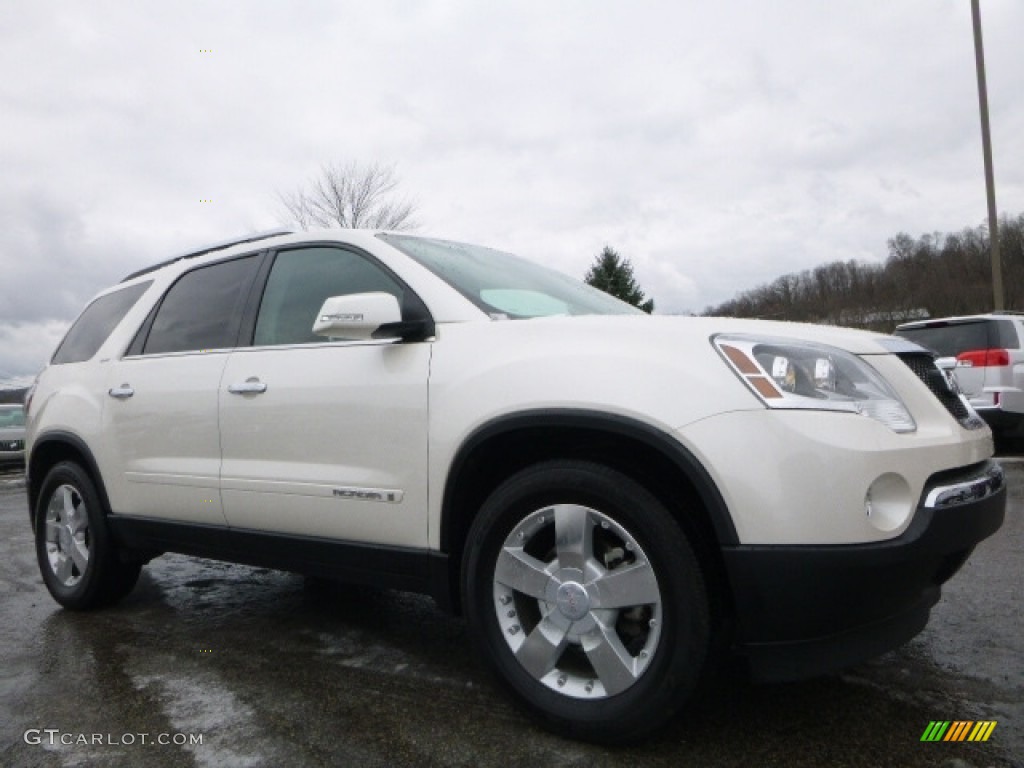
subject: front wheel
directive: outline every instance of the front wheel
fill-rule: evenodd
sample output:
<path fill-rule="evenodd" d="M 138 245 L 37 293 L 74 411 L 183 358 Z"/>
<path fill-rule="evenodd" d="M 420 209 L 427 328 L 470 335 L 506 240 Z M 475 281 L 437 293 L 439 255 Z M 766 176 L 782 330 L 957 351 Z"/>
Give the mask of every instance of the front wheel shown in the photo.
<path fill-rule="evenodd" d="M 558 461 L 535 465 L 506 480 L 485 502 L 470 531 L 463 566 L 463 590 L 472 637 L 488 663 L 546 726 L 573 737 L 612 743 L 636 740 L 658 727 L 675 714 L 691 694 L 703 668 L 709 645 L 709 606 L 701 570 L 687 537 L 659 500 L 632 479 L 607 467 L 586 462 Z"/>
<path fill-rule="evenodd" d="M 89 609 L 112 604 L 129 593 L 138 579 L 142 565 L 137 562 L 122 562 L 108 531 L 102 503 L 91 478 L 80 466 L 72 462 L 62 462 L 52 468 L 43 481 L 35 516 L 36 551 L 41 574 L 48 589 L 57 602 L 68 609 Z"/>

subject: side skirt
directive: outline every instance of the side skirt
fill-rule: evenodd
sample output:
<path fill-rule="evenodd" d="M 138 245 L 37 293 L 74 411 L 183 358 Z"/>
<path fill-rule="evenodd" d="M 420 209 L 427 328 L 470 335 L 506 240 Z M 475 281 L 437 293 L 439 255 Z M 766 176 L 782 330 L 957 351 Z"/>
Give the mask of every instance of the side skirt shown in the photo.
<path fill-rule="evenodd" d="M 446 554 L 432 551 L 334 540 L 168 521 L 112 514 L 108 518 L 108 525 L 119 546 L 142 553 L 169 552 L 248 565 L 264 567 L 355 583 L 431 595 L 443 610 L 452 610 L 447 599 L 448 558 Z"/>

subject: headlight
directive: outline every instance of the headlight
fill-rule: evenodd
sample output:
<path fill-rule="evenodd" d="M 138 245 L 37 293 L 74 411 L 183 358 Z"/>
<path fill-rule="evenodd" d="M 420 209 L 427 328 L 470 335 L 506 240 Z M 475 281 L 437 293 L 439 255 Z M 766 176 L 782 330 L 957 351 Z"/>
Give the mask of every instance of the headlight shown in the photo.
<path fill-rule="evenodd" d="M 827 410 L 861 414 L 879 421 L 898 433 L 915 432 L 916 424 L 899 397 L 872 367 L 855 355 L 833 347 L 809 342 L 757 337 L 721 335 L 711 340 L 734 371 L 768 408 Z"/>

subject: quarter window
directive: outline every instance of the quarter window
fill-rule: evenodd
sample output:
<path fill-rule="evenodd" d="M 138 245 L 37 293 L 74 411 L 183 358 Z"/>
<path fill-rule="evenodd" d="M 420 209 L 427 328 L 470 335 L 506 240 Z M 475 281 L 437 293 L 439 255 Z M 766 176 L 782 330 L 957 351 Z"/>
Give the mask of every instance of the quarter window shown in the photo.
<path fill-rule="evenodd" d="M 91 359 L 98 351 L 110 334 L 153 282 L 147 281 L 125 287 L 99 297 L 89 304 L 72 326 L 52 358 L 52 364 L 61 364 L 81 362 Z"/>
<path fill-rule="evenodd" d="M 254 342 L 256 346 L 325 342 L 324 337 L 313 334 L 312 327 L 325 300 L 331 297 L 368 292 L 384 292 L 394 295 L 404 307 L 405 289 L 382 268 L 356 253 L 338 248 L 315 247 L 283 251 L 277 255 L 264 292 L 255 329 Z"/>
<path fill-rule="evenodd" d="M 1020 349 L 1020 342 L 1013 322 L 1008 320 L 997 320 L 996 324 L 998 332 L 998 346 L 1009 349 Z"/>
<path fill-rule="evenodd" d="M 183 275 L 167 292 L 157 312 L 143 350 L 143 354 L 153 354 L 201 350 L 234 348 L 237 344 L 243 308 L 259 263 L 255 255 L 195 269 Z"/>

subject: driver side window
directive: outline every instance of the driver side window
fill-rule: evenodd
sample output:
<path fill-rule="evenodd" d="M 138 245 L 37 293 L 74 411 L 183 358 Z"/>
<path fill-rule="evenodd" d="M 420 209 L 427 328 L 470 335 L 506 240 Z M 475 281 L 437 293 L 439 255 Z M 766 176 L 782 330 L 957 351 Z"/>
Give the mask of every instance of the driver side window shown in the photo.
<path fill-rule="evenodd" d="M 394 295 L 403 306 L 404 288 L 382 268 L 356 253 L 338 248 L 314 247 L 284 251 L 277 254 L 268 279 L 258 314 L 253 342 L 254 346 L 323 343 L 325 338 L 311 332 L 319 310 L 327 298 L 366 292 L 384 292 Z"/>

